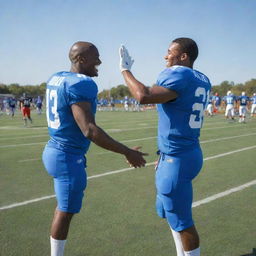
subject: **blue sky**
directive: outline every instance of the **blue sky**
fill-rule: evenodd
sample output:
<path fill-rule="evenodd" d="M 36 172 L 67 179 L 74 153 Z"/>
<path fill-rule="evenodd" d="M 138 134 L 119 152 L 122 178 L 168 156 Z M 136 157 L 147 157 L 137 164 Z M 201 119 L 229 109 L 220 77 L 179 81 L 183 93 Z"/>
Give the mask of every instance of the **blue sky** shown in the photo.
<path fill-rule="evenodd" d="M 1 0 L 0 5 L 0 72 L 0 83 L 39 84 L 46 81 L 51 74 L 63 70 L 69 70 L 70 64 L 68 57 L 69 48 L 75 41 L 90 41 L 98 47 L 102 64 L 99 68 L 99 76 L 95 80 L 98 84 L 100 90 L 105 89 L 124 83 L 119 71 L 119 62 L 118 49 L 121 43 L 126 45 L 135 61 L 132 70 L 139 80 L 147 85 L 152 85 L 156 80 L 157 76 L 165 66 L 164 57 L 170 42 L 177 37 L 192 37 L 199 45 L 199 56 L 194 67 L 207 75 L 215 86 L 225 80 L 237 83 L 244 82 L 256 77 L 256 0 L 99 0 Z"/>

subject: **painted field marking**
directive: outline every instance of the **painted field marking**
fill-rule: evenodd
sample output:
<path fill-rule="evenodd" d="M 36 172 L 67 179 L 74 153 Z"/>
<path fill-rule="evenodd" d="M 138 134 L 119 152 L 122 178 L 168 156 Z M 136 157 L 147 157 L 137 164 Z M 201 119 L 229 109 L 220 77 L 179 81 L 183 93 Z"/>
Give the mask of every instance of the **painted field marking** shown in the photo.
<path fill-rule="evenodd" d="M 246 134 L 234 136 L 218 138 L 217 139 L 213 139 L 202 141 L 199 143 L 202 144 L 212 142 L 220 141 L 225 140 L 232 139 L 236 138 L 249 136 L 254 135 L 256 135 L 256 133 L 249 133 L 251 134 Z M 123 143 L 138 141 L 146 140 L 150 139 L 154 139 L 158 137 L 156 136 L 152 137 L 148 137 L 135 139 L 120 141 Z M 31 158 L 33 159 L 28 159 L 18 160 L 19 163 L 34 161 L 37 161 L 42 159 L 40 158 Z M 114 152 L 108 151 L 104 151 L 102 152 L 94 153 L 94 155 L 110 154 Z"/>
<path fill-rule="evenodd" d="M 219 198 L 221 198 L 225 196 L 227 196 L 231 194 L 245 189 L 251 186 L 256 185 L 256 180 L 253 180 L 249 182 L 244 184 L 237 187 L 232 188 L 227 190 L 213 195 L 201 200 L 197 201 L 192 204 L 192 207 L 197 207 L 201 205 L 206 204 Z"/>
<path fill-rule="evenodd" d="M 237 187 L 233 188 L 206 198 L 193 203 L 196 205 L 192 207 L 196 207 L 198 206 L 222 197 L 241 190 L 256 184 L 256 180 L 254 180 Z M 0 211 L 9 209 L 25 205 L 32 203 L 37 202 L 55 197 L 55 195 L 48 195 L 50 196 L 46 196 L 29 200 L 18 203 L 14 203 L 10 205 L 0 207 Z M 88 180 L 106 176 L 110 175 L 124 172 L 134 170 L 133 166 L 128 168 L 120 169 L 119 170 L 111 171 L 96 175 L 90 176 L 89 175 Z M 228 152 L 205 158 L 204 161 L 205 161 L 225 156 L 239 152 L 256 148 L 256 145 L 250 147 L 242 148 L 238 150 Z M 146 164 L 146 166 L 150 166 L 155 164 L 155 162 L 151 162 L 151 163 Z"/>
<path fill-rule="evenodd" d="M 49 137 L 49 134 L 47 133 L 43 134 L 37 135 L 26 135 L 14 137 L 10 137 L 0 138 L 0 140 L 10 140 L 21 139 L 30 138 L 28 139 L 33 138 L 48 137 Z"/>
<path fill-rule="evenodd" d="M 245 134 L 232 136 L 220 138 L 215 139 L 211 139 L 202 141 L 200 141 L 200 144 L 202 144 L 206 143 L 219 141 L 231 139 L 242 137 L 250 136 L 252 135 L 256 135 L 256 133 L 248 133 L 250 134 Z"/>
<path fill-rule="evenodd" d="M 11 136 L 13 137 L 0 136 L 0 140 L 13 140 L 17 139 L 34 138 L 47 137 L 47 136 L 49 137 L 48 133 L 44 133 L 45 134 L 28 135 L 26 135 L 28 134 L 22 135 L 15 137 Z M 146 129 L 147 123 L 139 123 L 138 125 L 145 126 Z M 211 126 L 214 124 L 207 123 L 205 125 L 204 123 L 204 128 L 208 128 L 205 126 L 209 125 Z M 113 129 L 109 129 L 111 130 L 120 131 L 121 128 L 115 128 Z M 221 122 L 216 122 L 215 121 L 214 126 L 215 124 L 224 123 L 223 121 Z M 148 121 L 152 121 L 157 122 L 157 120 L 146 120 L 148 123 Z M 130 123 L 130 122 L 128 123 L 129 125 Z M 141 122 L 141 120 L 139 121 Z M 126 125 L 127 126 L 127 122 Z M 47 132 L 47 130 L 45 131 Z"/>
<path fill-rule="evenodd" d="M 24 146 L 39 145 L 47 143 L 45 142 L 35 142 L 37 143 L 33 143 L 17 144 L 1 145 L 0 144 L 0 149 L 3 148 L 8 148 L 15 147 Z M 116 129 L 109 129 L 111 130 L 106 129 L 105 131 L 107 132 L 111 132 L 115 133 L 116 132 L 120 132 L 136 130 L 147 129 L 152 129 L 157 127 L 155 126 L 151 127 L 146 127 L 132 128 L 120 130 Z M 217 127 L 201 129 L 204 131 L 205 130 L 212 130 L 223 129 L 230 128 L 230 126 L 226 126 L 222 127 Z M 233 127 L 233 129 L 238 127 L 242 127 L 240 126 L 235 126 L 237 127 Z"/>

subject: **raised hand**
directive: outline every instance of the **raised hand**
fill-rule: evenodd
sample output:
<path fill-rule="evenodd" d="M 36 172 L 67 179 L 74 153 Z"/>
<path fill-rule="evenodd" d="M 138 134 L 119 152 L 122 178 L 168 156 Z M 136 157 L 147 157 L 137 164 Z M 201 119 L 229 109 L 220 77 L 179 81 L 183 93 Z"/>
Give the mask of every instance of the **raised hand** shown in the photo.
<path fill-rule="evenodd" d="M 119 47 L 120 63 L 120 71 L 122 72 L 126 70 L 130 71 L 132 66 L 134 62 L 134 61 L 129 54 L 128 51 L 124 45 L 121 45 L 120 49 Z"/>

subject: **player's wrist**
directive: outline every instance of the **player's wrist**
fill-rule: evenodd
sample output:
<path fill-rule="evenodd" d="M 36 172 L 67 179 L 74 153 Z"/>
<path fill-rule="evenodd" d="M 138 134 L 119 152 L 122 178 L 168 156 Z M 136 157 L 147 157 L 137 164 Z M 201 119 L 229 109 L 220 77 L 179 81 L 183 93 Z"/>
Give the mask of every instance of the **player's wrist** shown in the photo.
<path fill-rule="evenodd" d="M 122 69 L 121 70 L 122 75 L 123 73 L 130 72 L 130 69 L 126 68 Z"/>

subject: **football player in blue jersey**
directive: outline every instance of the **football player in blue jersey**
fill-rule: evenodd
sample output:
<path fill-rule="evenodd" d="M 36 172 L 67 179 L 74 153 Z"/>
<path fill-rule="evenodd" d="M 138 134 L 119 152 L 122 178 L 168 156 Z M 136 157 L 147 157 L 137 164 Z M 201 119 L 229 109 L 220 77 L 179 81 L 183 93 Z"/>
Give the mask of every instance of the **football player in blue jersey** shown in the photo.
<path fill-rule="evenodd" d="M 15 98 L 13 97 L 9 99 L 9 106 L 12 118 L 14 117 L 15 110 L 17 102 Z"/>
<path fill-rule="evenodd" d="M 251 117 L 253 117 L 256 112 L 256 93 L 253 93 L 253 95 L 250 100 L 251 100 Z"/>
<path fill-rule="evenodd" d="M 250 97 L 246 96 L 245 92 L 242 92 L 240 97 L 238 99 L 240 105 L 239 108 L 239 123 L 245 123 L 245 120 L 248 107 L 249 102 L 249 98 Z"/>
<path fill-rule="evenodd" d="M 126 157 L 127 162 L 134 167 L 141 167 L 145 165 L 145 161 L 143 157 L 144 153 L 131 149 L 116 141 L 103 131 L 95 122 L 95 117 L 98 87 L 91 77 L 98 76 L 97 66 L 101 64 L 98 50 L 92 43 L 86 42 L 76 42 L 70 49 L 69 56 L 71 63 L 71 68 L 70 72 L 58 72 L 51 76 L 47 83 L 46 98 L 46 110 L 50 139 L 45 147 L 43 154 L 43 162 L 48 173 L 53 177 L 55 190 L 57 201 L 57 207 L 55 211 L 51 228 L 51 256 L 62 256 L 64 252 L 64 248 L 66 241 L 71 220 L 74 214 L 80 211 L 85 188 L 86 188 L 87 178 L 85 170 L 86 166 L 86 160 L 85 155 L 88 150 L 91 141 L 99 146 L 111 151 L 122 154 Z"/>
<path fill-rule="evenodd" d="M 133 97 L 142 104 L 157 103 L 159 119 L 158 124 L 158 147 L 160 155 L 156 168 L 156 209 L 159 216 L 166 219 L 172 231 L 173 236 L 178 256 L 190 255 L 191 256 L 200 256 L 199 237 L 192 218 L 192 200 L 193 196 L 192 181 L 198 174 L 201 169 L 203 162 L 203 157 L 199 142 L 200 130 L 202 126 L 204 112 L 207 105 L 211 86 L 209 79 L 202 73 L 192 68 L 193 64 L 198 54 L 198 48 L 196 43 L 190 38 L 177 38 L 171 43 L 165 58 L 167 68 L 162 71 L 157 80 L 156 86 L 149 88 L 137 80 L 130 71 L 133 61 L 125 47 L 121 45 L 120 52 L 120 69 L 127 85 Z"/>
<path fill-rule="evenodd" d="M 221 102 L 221 98 L 218 93 L 215 93 L 215 96 L 213 97 L 214 111 L 216 113 L 218 113 L 220 110 Z"/>
<path fill-rule="evenodd" d="M 234 121 L 235 121 L 235 116 L 236 98 L 232 93 L 231 91 L 228 91 L 226 96 L 223 99 L 223 101 L 226 106 L 225 112 L 225 116 L 227 120 L 230 119 Z"/>
<path fill-rule="evenodd" d="M 210 94 L 208 103 L 207 108 L 207 114 L 212 117 L 213 115 L 213 96 L 211 95 Z"/>

